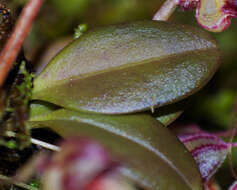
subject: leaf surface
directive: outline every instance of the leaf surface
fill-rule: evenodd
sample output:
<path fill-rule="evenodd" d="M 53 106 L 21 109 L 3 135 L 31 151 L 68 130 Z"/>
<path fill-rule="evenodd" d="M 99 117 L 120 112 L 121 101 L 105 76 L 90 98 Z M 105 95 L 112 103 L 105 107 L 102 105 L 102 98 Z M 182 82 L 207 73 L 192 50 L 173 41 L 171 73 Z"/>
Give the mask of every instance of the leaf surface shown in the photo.
<path fill-rule="evenodd" d="M 155 118 L 165 126 L 167 126 L 176 120 L 183 112 L 186 106 L 187 102 L 188 101 L 184 100 L 177 103 L 165 106 L 162 107 L 155 110 L 154 109 L 154 113 L 152 113 L 152 116 Z"/>
<path fill-rule="evenodd" d="M 167 126 L 177 119 L 182 113 L 183 112 L 182 110 L 180 111 L 167 113 L 167 114 L 157 116 L 156 119 L 164 125 Z"/>
<path fill-rule="evenodd" d="M 97 29 L 88 32 L 62 50 L 39 75 L 34 81 L 33 99 L 44 100 L 66 108 L 82 111 L 112 114 L 130 113 L 139 111 L 148 110 L 152 107 L 156 108 L 165 105 L 176 102 L 192 94 L 205 85 L 215 72 L 218 66 L 219 54 L 216 42 L 205 32 L 193 27 L 186 26 L 154 21 L 141 21 L 125 24 L 115 25 Z"/>
<path fill-rule="evenodd" d="M 62 108 L 53 104 L 47 103 L 49 102 L 39 101 L 33 101 L 32 103 L 31 101 L 30 108 L 30 117 L 31 119 L 35 117 L 39 117 L 41 115 L 45 115 L 57 110 L 58 109 Z"/>
<path fill-rule="evenodd" d="M 149 115 L 144 114 L 116 116 L 112 115 L 103 115 L 82 113 L 61 109 L 46 115 L 42 115 L 38 117 L 34 117 L 29 123 L 32 127 L 49 127 L 64 137 L 71 136 L 86 136 L 92 138 L 105 145 L 112 152 L 124 162 L 126 167 L 123 167 L 122 171 L 124 175 L 132 179 L 145 188 L 155 190 L 202 190 L 202 185 L 201 178 L 195 162 L 183 145 L 170 131 L 154 118 Z"/>
<path fill-rule="evenodd" d="M 157 110 L 152 114 L 150 115 L 155 118 L 165 126 L 167 126 L 179 117 L 183 112 L 184 105 L 182 104 L 172 104 L 174 105 L 166 106 L 165 106 Z M 41 101 L 33 101 L 30 106 L 30 119 L 34 121 L 34 117 L 38 117 L 41 115 L 45 115 L 50 113 L 59 109 L 61 109 L 61 107 L 51 104 L 47 102 Z M 150 113 L 149 111 L 145 113 L 151 114 Z"/>

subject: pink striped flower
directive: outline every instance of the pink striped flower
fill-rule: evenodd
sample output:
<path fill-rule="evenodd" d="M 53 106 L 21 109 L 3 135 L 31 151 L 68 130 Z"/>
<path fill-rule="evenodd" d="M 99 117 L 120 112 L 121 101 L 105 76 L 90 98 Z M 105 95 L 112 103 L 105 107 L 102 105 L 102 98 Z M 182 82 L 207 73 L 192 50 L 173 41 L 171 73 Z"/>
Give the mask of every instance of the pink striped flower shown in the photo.
<path fill-rule="evenodd" d="M 191 153 L 196 162 L 198 166 L 204 183 L 207 183 L 209 179 L 213 176 L 224 161 L 231 146 L 236 146 L 236 143 L 232 144 L 225 142 L 216 135 L 214 134 L 208 133 L 202 130 L 197 126 L 195 125 L 190 125 L 192 126 L 187 126 L 176 131 L 177 135 L 180 140 L 186 147 Z"/>
<path fill-rule="evenodd" d="M 201 26 L 207 30 L 214 32 L 220 32 L 229 27 L 231 20 L 231 18 L 235 17 L 236 19 L 237 15 L 237 0 L 176 0 L 178 5 L 180 5 L 184 10 L 196 8 L 196 17 L 197 21 Z"/>

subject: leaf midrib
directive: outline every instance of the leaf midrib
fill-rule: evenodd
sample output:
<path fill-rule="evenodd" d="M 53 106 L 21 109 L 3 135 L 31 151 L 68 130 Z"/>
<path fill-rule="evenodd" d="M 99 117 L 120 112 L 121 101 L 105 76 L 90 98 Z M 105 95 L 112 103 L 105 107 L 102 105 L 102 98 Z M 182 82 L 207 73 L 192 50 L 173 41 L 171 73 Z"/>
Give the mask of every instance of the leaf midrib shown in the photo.
<path fill-rule="evenodd" d="M 126 69 L 135 66 L 140 66 L 140 65 L 149 63 L 154 62 L 162 62 L 163 60 L 170 59 L 173 57 L 183 57 L 183 56 L 195 53 L 203 53 L 215 51 L 217 50 L 217 47 L 213 47 L 215 46 L 212 47 L 186 51 L 179 53 L 170 54 L 166 56 L 165 55 L 157 58 L 152 58 L 138 62 L 133 62 L 121 65 L 98 71 L 90 72 L 91 73 L 82 74 L 78 76 L 74 76 L 60 80 L 56 80 L 50 83 L 50 85 L 44 85 L 44 88 L 41 81 L 40 83 L 37 87 L 36 91 L 34 87 L 33 91 L 33 96 L 40 91 L 44 91 L 45 89 L 55 87 L 60 86 L 69 82 L 72 82 L 76 80 L 85 79 L 90 77 L 114 71 Z M 36 85 L 38 79 L 41 80 L 43 80 L 39 78 L 36 78 L 35 81 Z M 38 86 L 40 86 L 40 88 L 38 88 Z"/>

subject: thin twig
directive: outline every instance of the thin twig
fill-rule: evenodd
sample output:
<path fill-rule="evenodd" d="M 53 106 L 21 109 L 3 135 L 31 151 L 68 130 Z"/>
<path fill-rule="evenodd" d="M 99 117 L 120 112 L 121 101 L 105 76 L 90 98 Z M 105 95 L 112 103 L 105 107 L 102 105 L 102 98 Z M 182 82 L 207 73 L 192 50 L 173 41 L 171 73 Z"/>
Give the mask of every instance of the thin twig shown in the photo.
<path fill-rule="evenodd" d="M 231 172 L 234 178 L 237 180 L 237 175 L 235 171 L 234 171 L 232 159 L 232 148 L 234 144 L 235 146 L 235 142 L 233 145 L 233 140 L 235 135 L 237 131 L 237 93 L 236 95 L 236 99 L 233 110 L 233 115 L 235 119 L 233 126 L 233 131 L 231 136 L 230 139 L 229 143 L 230 143 L 229 153 L 228 155 L 230 167 Z"/>
<path fill-rule="evenodd" d="M 32 138 L 31 139 L 31 143 L 37 145 L 38 145 L 47 149 L 54 151 L 60 151 L 60 148 L 59 147 L 45 142 Z"/>
<path fill-rule="evenodd" d="M 159 10 L 156 13 L 153 18 L 153 20 L 167 21 L 171 15 L 172 15 L 175 10 L 177 6 L 178 5 L 177 0 L 166 0 Z"/>
<path fill-rule="evenodd" d="M 31 190 L 38 190 L 40 189 L 31 186 L 24 183 L 18 182 L 9 177 L 5 176 L 0 174 L 0 186 L 4 185 L 5 184 L 12 184 L 16 186 L 20 187 L 24 189 Z"/>
<path fill-rule="evenodd" d="M 49 161 L 49 156 L 46 152 L 42 151 L 39 152 L 33 155 L 31 159 L 29 160 L 22 166 L 17 170 L 15 174 L 12 178 L 12 181 L 17 182 L 25 183 L 26 182 L 34 176 L 34 174 L 39 173 L 41 173 L 40 172 L 42 165 L 47 165 Z"/>
<path fill-rule="evenodd" d="M 43 0 L 30 0 L 24 8 L 11 35 L 4 47 L 0 55 L 0 86 L 2 86 L 7 75 L 18 54 L 27 35 L 30 30 L 31 27 L 34 20 L 38 13 L 43 2 Z"/>

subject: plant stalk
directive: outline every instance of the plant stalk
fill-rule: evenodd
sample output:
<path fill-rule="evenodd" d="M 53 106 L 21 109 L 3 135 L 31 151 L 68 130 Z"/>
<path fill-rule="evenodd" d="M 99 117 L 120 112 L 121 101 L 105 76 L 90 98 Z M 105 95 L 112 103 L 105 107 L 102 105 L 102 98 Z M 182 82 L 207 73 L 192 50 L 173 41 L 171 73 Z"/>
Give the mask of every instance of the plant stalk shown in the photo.
<path fill-rule="evenodd" d="M 175 10 L 177 6 L 178 5 L 177 0 L 166 0 L 159 10 L 156 12 L 153 18 L 153 20 L 166 21 L 168 20 Z"/>
<path fill-rule="evenodd" d="M 33 22 L 39 11 L 42 4 L 43 4 L 43 0 L 30 0 L 26 5 L 23 10 L 10 37 L 7 41 L 0 55 L 0 86 L 2 86 L 8 74 L 8 73 L 12 66 L 19 52 L 28 33 L 29 32 Z"/>

